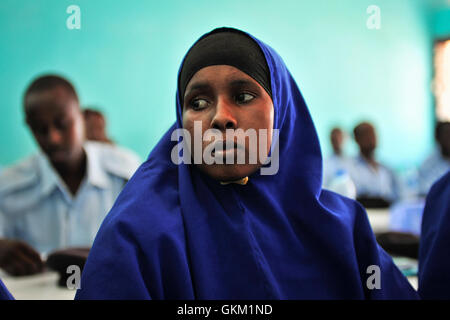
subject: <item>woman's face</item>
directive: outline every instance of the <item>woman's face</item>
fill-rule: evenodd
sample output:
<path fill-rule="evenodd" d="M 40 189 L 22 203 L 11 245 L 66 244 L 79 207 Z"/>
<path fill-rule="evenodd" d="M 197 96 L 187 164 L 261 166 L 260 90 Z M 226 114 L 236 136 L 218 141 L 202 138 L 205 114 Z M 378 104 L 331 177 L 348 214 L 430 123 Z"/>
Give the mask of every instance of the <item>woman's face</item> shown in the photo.
<path fill-rule="evenodd" d="M 191 138 L 190 150 L 194 160 L 198 151 L 194 146 L 196 138 L 194 132 L 194 123 L 201 124 L 202 153 L 213 141 L 219 141 L 224 150 L 217 149 L 211 153 L 215 159 L 223 158 L 223 164 L 218 163 L 206 164 L 202 155 L 202 162 L 196 165 L 200 170 L 217 180 L 224 181 L 236 180 L 248 176 L 261 167 L 268 155 L 272 141 L 273 121 L 273 104 L 271 98 L 261 85 L 245 73 L 234 67 L 226 65 L 217 65 L 203 68 L 196 72 L 187 85 L 184 97 L 182 116 L 183 128 L 189 131 Z M 215 129 L 217 134 L 214 139 L 203 139 L 205 131 Z M 237 157 L 245 158 L 244 163 L 238 162 Z M 256 140 L 252 138 L 252 133 L 256 133 Z M 232 158 L 235 161 L 227 161 Z M 229 134 L 233 132 L 233 136 Z"/>

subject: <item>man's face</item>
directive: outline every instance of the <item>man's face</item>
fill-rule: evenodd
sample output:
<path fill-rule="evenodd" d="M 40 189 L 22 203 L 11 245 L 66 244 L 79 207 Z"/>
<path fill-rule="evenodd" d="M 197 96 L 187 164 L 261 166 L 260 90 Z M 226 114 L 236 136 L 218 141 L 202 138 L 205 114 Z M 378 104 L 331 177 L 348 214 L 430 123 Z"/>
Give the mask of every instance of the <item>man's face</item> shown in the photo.
<path fill-rule="evenodd" d="M 105 122 L 104 118 L 102 116 L 95 114 L 91 114 L 85 117 L 86 134 L 86 138 L 89 140 L 100 141 L 104 142 L 108 141 L 107 136 L 106 138 Z"/>
<path fill-rule="evenodd" d="M 344 136 L 342 130 L 338 129 L 334 129 L 331 133 L 331 141 L 333 149 L 335 152 L 336 153 L 340 153 L 342 150 L 342 146 L 344 138 Z"/>
<path fill-rule="evenodd" d="M 217 129 L 221 133 L 218 141 L 227 141 L 226 134 L 227 129 L 236 130 L 241 128 L 243 133 L 249 129 L 254 129 L 257 134 L 257 163 L 253 163 L 249 160 L 255 149 L 249 147 L 249 139 L 240 135 L 244 144 L 237 144 L 232 148 L 216 153 L 225 158 L 231 154 L 235 157 L 240 152 L 245 155 L 245 164 L 237 164 L 235 160 L 233 164 L 219 164 L 215 163 L 209 165 L 203 162 L 197 165 L 200 170 L 216 180 L 225 181 L 235 180 L 250 175 L 260 167 L 268 154 L 272 140 L 273 122 L 273 103 L 267 92 L 252 78 L 235 67 L 224 65 L 204 67 L 196 73 L 189 82 L 185 91 L 182 115 L 183 128 L 187 129 L 191 136 L 191 151 L 194 157 L 194 122 L 200 122 L 202 129 L 202 137 L 207 129 Z M 265 145 L 267 151 L 263 156 L 259 156 L 259 144 L 261 140 Z M 260 129 L 267 129 L 266 141 L 261 139 Z M 202 140 L 202 151 L 212 142 Z"/>
<path fill-rule="evenodd" d="M 377 142 L 375 130 L 373 126 L 368 124 L 365 124 L 360 126 L 357 137 L 355 135 L 355 139 L 360 148 L 360 149 L 363 154 L 368 154 L 373 153 L 377 145 Z"/>
<path fill-rule="evenodd" d="M 74 161 L 78 160 L 83 153 L 84 133 L 84 124 L 77 100 L 63 87 L 56 87 L 56 88 L 40 92 L 32 93 L 27 96 L 25 103 L 26 121 L 40 147 L 54 165 L 68 165 Z"/>

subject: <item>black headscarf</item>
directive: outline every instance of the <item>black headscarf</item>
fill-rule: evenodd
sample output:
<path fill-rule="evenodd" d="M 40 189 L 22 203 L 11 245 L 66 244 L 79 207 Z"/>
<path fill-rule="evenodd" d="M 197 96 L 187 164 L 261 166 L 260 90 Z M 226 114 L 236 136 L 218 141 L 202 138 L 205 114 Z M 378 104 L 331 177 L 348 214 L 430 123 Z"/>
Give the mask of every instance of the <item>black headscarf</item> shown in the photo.
<path fill-rule="evenodd" d="M 235 67 L 250 76 L 262 86 L 272 98 L 270 78 L 270 71 L 263 53 L 258 44 L 251 38 L 244 33 L 235 29 L 227 28 L 218 28 L 205 35 L 189 50 L 183 63 L 178 83 L 178 90 L 180 94 L 180 101 L 183 101 L 185 91 L 188 83 L 195 73 L 204 67 L 216 65 L 227 65 Z"/>

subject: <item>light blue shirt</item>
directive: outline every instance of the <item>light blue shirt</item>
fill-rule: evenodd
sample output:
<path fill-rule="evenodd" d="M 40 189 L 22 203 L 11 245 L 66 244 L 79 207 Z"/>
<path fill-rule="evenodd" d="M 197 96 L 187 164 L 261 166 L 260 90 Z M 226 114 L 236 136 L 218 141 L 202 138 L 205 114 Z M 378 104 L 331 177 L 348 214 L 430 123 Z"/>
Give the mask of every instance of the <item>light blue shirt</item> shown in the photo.
<path fill-rule="evenodd" d="M 87 142 L 84 147 L 87 155 L 87 172 L 75 196 L 71 195 L 66 186 L 44 155 L 39 153 L 28 158 L 14 166 L 3 170 L 0 176 L 0 237 L 10 238 L 23 240 L 42 253 L 66 247 L 79 246 L 91 246 L 100 225 L 127 181 L 135 171 L 141 162 L 135 154 L 125 149 L 107 144 L 95 142 Z"/>
<path fill-rule="evenodd" d="M 441 153 L 439 148 L 436 149 L 424 162 L 420 167 L 418 172 L 419 186 L 419 190 L 420 194 L 425 195 L 427 194 L 432 185 L 450 169 L 450 160 L 443 157 Z"/>
<path fill-rule="evenodd" d="M 324 160 L 323 171 L 323 184 L 324 188 L 328 188 L 333 180 L 339 172 L 343 171 L 348 172 L 349 160 L 350 159 L 344 156 L 339 156 L 335 154 L 334 154 Z"/>
<path fill-rule="evenodd" d="M 396 176 L 390 169 L 383 165 L 379 164 L 377 169 L 373 168 L 361 155 L 351 159 L 348 169 L 350 176 L 356 187 L 357 196 L 378 197 L 391 201 L 397 200 L 399 196 L 399 185 Z"/>

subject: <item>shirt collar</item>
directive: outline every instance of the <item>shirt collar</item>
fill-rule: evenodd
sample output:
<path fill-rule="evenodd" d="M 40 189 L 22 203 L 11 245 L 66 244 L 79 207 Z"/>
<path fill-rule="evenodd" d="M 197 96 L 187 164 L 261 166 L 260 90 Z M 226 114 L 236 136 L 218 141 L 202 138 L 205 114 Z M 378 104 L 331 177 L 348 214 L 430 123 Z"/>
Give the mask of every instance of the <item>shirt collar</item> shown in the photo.
<path fill-rule="evenodd" d="M 367 162 L 366 157 L 365 159 L 360 153 L 357 157 L 358 162 L 367 166 L 370 166 L 368 160 Z"/>
<path fill-rule="evenodd" d="M 102 189 L 107 189 L 110 185 L 110 180 L 109 176 L 103 167 L 99 148 L 87 142 L 83 147 L 86 153 L 87 160 L 86 175 L 84 180 L 89 184 Z M 53 191 L 57 186 L 67 192 L 67 187 L 51 164 L 47 157 L 42 152 L 38 152 L 38 164 L 40 173 L 41 185 L 41 193 L 46 195 Z"/>
<path fill-rule="evenodd" d="M 51 164 L 47 157 L 40 151 L 37 156 L 40 180 L 41 195 L 47 195 L 53 191 L 57 187 L 61 184 L 59 176 L 51 165 Z"/>
<path fill-rule="evenodd" d="M 98 145 L 94 143 L 86 142 L 84 146 L 84 150 L 86 151 L 87 159 L 87 182 L 92 185 L 102 189 L 107 189 L 111 184 L 110 178 L 103 164 L 101 156 L 101 149 Z"/>

